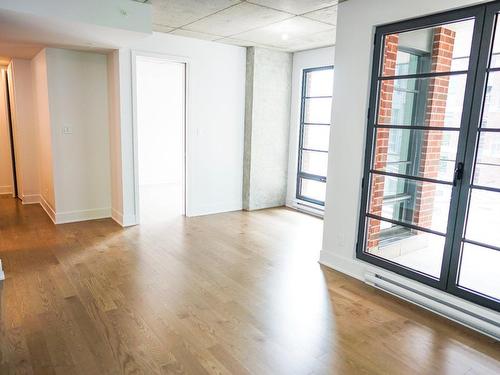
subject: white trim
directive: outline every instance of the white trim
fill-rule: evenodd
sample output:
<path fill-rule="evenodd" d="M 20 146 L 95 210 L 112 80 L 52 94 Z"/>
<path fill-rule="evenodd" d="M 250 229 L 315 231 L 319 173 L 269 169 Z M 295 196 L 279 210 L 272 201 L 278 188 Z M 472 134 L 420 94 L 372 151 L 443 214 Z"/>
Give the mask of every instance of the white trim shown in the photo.
<path fill-rule="evenodd" d="M 122 227 L 126 227 L 133 226 L 137 224 L 137 220 L 135 215 L 128 215 L 124 216 L 123 213 L 115 209 L 112 209 L 111 218 Z"/>
<path fill-rule="evenodd" d="M 377 274 L 385 278 L 393 280 L 399 284 L 405 286 L 431 298 L 433 302 L 447 307 L 451 306 L 462 312 L 469 312 L 471 316 L 480 317 L 486 320 L 500 322 L 500 314 L 492 310 L 462 299 L 440 290 L 435 289 L 424 284 L 406 278 L 368 263 L 355 259 L 350 259 L 336 255 L 322 249 L 320 257 L 319 263 L 325 266 L 360 280 L 366 282 L 365 274 L 370 273 Z M 452 316 L 439 313 L 449 319 L 454 320 Z M 421 305 L 411 299 L 409 302 L 419 305 Z M 404 299 L 402 296 L 397 296 Z M 460 323 L 465 325 L 465 323 L 459 322 Z"/>
<path fill-rule="evenodd" d="M 45 199 L 42 194 L 41 196 L 40 194 L 40 204 L 45 211 L 53 222 L 55 225 L 56 223 L 56 215 L 54 210 L 51 206 Z"/>
<path fill-rule="evenodd" d="M 0 195 L 10 195 L 14 192 L 13 191 L 12 185 L 8 185 L 6 186 L 0 186 Z"/>
<path fill-rule="evenodd" d="M 127 225 L 121 224 L 127 226 L 140 224 L 140 208 L 139 185 L 139 179 L 138 144 L 137 104 L 136 60 L 138 56 L 146 57 L 150 57 L 167 61 L 184 64 L 184 119 L 183 144 L 184 148 L 183 185 L 183 214 L 187 217 L 188 197 L 188 174 L 187 159 L 188 149 L 187 142 L 188 126 L 189 122 L 188 118 L 189 98 L 189 83 L 190 59 L 187 57 L 158 53 L 135 50 L 131 50 L 131 68 L 132 90 L 132 124 L 133 146 L 133 159 L 134 189 L 135 215 L 134 222 Z M 131 214 L 129 218 L 132 219 Z"/>
<path fill-rule="evenodd" d="M 35 194 L 31 195 L 23 195 L 22 199 L 22 203 L 23 205 L 34 204 L 39 204 L 41 201 L 40 195 L 38 194 Z"/>
<path fill-rule="evenodd" d="M 114 221 L 123 227 L 123 213 L 113 208 L 112 207 L 111 217 Z"/>
<path fill-rule="evenodd" d="M 2 262 L 0 258 L 0 281 L 5 279 L 5 275 L 2 267 Z"/>
<path fill-rule="evenodd" d="M 97 208 L 91 209 L 72 211 L 62 212 L 56 212 L 55 219 L 55 224 L 60 224 L 92 220 L 107 218 L 111 218 L 111 208 Z"/>

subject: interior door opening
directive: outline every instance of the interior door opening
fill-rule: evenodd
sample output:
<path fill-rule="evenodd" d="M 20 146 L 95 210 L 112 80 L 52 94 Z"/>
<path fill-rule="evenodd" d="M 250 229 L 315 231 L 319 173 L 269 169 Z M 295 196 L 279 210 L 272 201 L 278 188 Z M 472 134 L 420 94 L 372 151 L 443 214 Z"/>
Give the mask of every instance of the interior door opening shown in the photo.
<path fill-rule="evenodd" d="M 18 184 L 15 153 L 14 146 L 14 133 L 11 108 L 11 89 L 9 80 L 9 76 L 7 72 L 7 67 L 1 67 L 0 88 L 0 195 L 10 195 L 13 197 L 18 197 Z"/>
<path fill-rule="evenodd" d="M 138 204 L 141 222 L 159 222 L 179 217 L 185 214 L 185 159 L 186 81 L 186 64 L 156 57 L 142 56 L 136 56 L 135 65 L 136 69 L 137 149 L 139 199 Z"/>

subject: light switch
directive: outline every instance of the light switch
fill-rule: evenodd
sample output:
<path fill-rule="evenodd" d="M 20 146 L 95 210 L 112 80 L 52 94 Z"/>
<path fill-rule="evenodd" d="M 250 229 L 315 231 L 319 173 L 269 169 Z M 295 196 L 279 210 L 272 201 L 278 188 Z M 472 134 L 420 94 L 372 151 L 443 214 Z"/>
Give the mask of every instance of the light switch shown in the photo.
<path fill-rule="evenodd" d="M 73 134 L 73 130 L 71 126 L 67 126 L 63 127 L 63 134 Z"/>

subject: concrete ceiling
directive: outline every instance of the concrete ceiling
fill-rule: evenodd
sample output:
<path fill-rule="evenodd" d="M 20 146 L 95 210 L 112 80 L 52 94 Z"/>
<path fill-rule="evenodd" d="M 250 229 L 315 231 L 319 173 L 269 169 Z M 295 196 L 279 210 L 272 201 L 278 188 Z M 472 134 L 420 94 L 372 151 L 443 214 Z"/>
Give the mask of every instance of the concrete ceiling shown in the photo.
<path fill-rule="evenodd" d="M 334 45 L 337 14 L 338 0 L 251 0 L 247 1 L 235 0 L 152 0 L 153 8 L 153 29 L 160 32 L 242 46 L 259 46 L 291 52 Z"/>

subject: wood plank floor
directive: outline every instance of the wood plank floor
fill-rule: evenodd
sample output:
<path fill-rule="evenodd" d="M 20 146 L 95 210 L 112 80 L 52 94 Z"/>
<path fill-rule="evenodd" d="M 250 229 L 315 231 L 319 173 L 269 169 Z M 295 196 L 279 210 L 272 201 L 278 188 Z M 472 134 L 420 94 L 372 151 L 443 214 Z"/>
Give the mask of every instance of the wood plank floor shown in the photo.
<path fill-rule="evenodd" d="M 173 218 L 154 221 L 124 230 L 110 220 L 54 226 L 39 206 L 23 206 L 11 198 L 2 197 L 0 201 L 0 252 L 7 278 L 0 285 L 0 374 L 259 374 L 500 374 L 500 347 L 499 343 L 374 289 L 364 284 L 318 265 L 317 261 L 321 244 L 322 220 L 285 209 L 274 209 L 255 212 L 237 212 L 194 218 Z"/>

